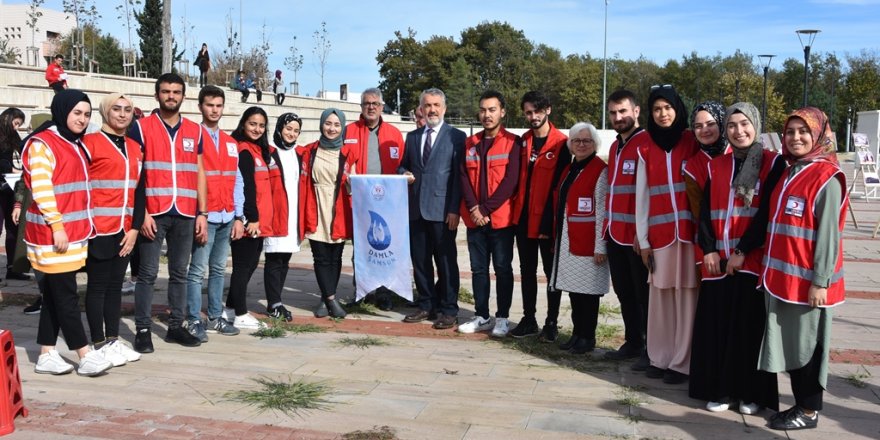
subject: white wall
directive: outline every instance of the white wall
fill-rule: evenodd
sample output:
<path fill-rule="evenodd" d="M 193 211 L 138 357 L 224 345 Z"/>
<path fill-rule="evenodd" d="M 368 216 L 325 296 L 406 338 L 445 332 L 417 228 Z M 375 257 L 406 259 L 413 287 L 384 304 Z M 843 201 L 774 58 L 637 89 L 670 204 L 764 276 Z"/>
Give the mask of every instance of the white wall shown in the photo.
<path fill-rule="evenodd" d="M 857 125 L 854 132 L 867 134 L 870 146 L 870 150 L 874 153 L 875 157 L 880 157 L 878 153 L 878 147 L 880 147 L 880 110 L 873 110 L 871 111 L 863 111 L 857 113 Z"/>
<path fill-rule="evenodd" d="M 8 40 L 11 46 L 19 49 L 21 56 L 20 63 L 28 66 L 27 55 L 27 48 L 32 45 L 32 31 L 27 25 L 29 5 L 25 4 L 7 5 L 0 4 L 0 37 Z M 37 61 L 37 67 L 47 67 L 46 57 L 51 57 L 56 53 L 44 53 L 52 51 L 51 45 L 45 44 L 47 32 L 52 32 L 63 36 L 70 32 L 75 26 L 75 19 L 62 12 L 44 8 L 37 8 L 44 14 L 37 20 L 36 31 L 33 35 L 33 46 L 38 48 L 39 54 Z"/>

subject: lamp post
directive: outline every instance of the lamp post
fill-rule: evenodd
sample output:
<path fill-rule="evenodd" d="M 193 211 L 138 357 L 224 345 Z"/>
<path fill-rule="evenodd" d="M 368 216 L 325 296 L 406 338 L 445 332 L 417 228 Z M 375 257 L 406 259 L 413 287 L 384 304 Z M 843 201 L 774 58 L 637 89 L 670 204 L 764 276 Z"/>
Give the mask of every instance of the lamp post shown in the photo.
<path fill-rule="evenodd" d="M 762 117 L 762 129 L 765 133 L 767 130 L 766 120 L 767 116 L 767 92 L 768 76 L 769 66 L 775 54 L 763 54 L 757 56 L 762 60 L 763 76 L 763 92 Z"/>
<path fill-rule="evenodd" d="M 801 30 L 797 30 L 796 33 L 803 48 L 805 57 L 804 68 L 804 82 L 803 107 L 808 106 L 808 81 L 809 59 L 811 47 L 816 36 L 821 30 L 809 29 L 803 29 Z"/>
<path fill-rule="evenodd" d="M 606 115 L 607 83 L 607 28 L 608 6 L 610 0 L 605 0 L 605 13 L 604 36 L 603 63 L 603 99 L 601 104 L 602 110 L 602 129 L 606 130 Z"/>

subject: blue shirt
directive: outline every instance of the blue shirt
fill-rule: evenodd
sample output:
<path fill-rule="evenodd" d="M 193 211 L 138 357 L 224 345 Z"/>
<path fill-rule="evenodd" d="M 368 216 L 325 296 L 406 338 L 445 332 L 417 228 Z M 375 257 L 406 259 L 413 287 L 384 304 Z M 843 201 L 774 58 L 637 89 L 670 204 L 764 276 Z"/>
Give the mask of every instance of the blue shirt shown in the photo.
<path fill-rule="evenodd" d="M 236 167 L 236 174 L 233 192 L 233 198 L 234 212 L 229 212 L 224 209 L 219 211 L 212 211 L 208 212 L 207 221 L 211 223 L 227 223 L 234 220 L 234 217 L 243 215 L 243 204 L 244 200 L 243 185 L 243 179 L 240 171 Z M 215 146 L 219 154 L 219 128 L 213 130 L 207 127 L 202 124 L 206 131 L 211 137 Z"/>

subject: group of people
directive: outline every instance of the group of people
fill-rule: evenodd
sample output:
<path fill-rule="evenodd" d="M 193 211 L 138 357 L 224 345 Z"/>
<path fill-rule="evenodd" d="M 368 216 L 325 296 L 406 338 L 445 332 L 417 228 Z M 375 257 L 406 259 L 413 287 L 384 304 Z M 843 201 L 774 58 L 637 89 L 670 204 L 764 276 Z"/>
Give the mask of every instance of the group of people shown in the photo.
<path fill-rule="evenodd" d="M 343 111 L 329 107 L 320 115 L 320 140 L 305 146 L 296 145 L 304 120 L 290 112 L 276 119 L 270 140 L 268 115 L 259 106 L 246 109 L 231 135 L 218 129 L 226 98 L 222 90 L 206 84 L 198 94 L 201 125 L 179 115 L 186 84 L 177 74 L 162 74 L 154 85 L 159 111 L 134 122 L 132 100 L 117 92 L 104 98 L 99 107 L 104 123 L 100 132 L 85 134 L 92 110 L 88 96 L 74 89 L 61 90 L 51 104 L 52 119 L 32 132 L 21 144 L 25 186 L 34 200 L 25 210 L 27 258 L 40 277 L 43 306 L 40 316 L 38 373 L 64 374 L 74 369 L 54 350 L 59 330 L 80 357 L 79 374 L 96 375 L 153 351 L 151 309 L 163 241 L 167 246 L 169 320 L 165 341 L 193 348 L 208 340 L 207 333 L 232 335 L 261 325 L 246 307 L 247 286 L 263 253 L 267 315 L 286 321 L 294 319 L 281 298 L 291 256 L 308 239 L 321 298 L 314 310 L 315 316 L 346 317 L 338 292 L 344 246 L 352 237 L 352 201 L 349 178 L 354 174 L 401 174 L 408 177 L 411 259 L 418 298 L 404 322 L 432 321 L 435 328 L 556 342 L 562 292 L 569 292 L 573 332 L 558 348 L 577 354 L 594 351 L 600 298 L 614 286 L 625 325 L 625 344 L 604 355 L 611 360 L 637 359 L 631 368 L 674 385 L 690 380 L 690 396 L 707 401 L 709 411 L 723 411 L 735 403 L 744 415 L 778 407 L 776 372 L 789 371 L 797 405 L 770 418 L 772 429 L 815 428 L 826 384 L 832 307 L 843 301 L 841 234 L 845 210 L 845 180 L 836 160 L 835 145 L 826 115 L 812 106 L 794 111 L 784 123 L 782 156 L 760 144 L 761 118 L 753 104 L 740 102 L 729 107 L 710 101 L 698 104 L 690 114 L 672 85 L 652 86 L 647 103 L 647 129 L 639 127 L 640 108 L 632 91 L 616 90 L 606 102 L 610 123 L 618 134 L 605 161 L 596 156 L 602 141 L 592 123 L 576 122 L 566 136 L 549 121 L 553 106 L 543 92 L 529 91 L 519 101 L 529 130 L 521 137 L 505 129 L 506 99 L 496 91 L 485 91 L 478 100 L 481 131 L 471 136 L 444 122 L 446 95 L 434 87 L 421 93 L 418 109 L 425 123 L 406 135 L 382 119 L 382 92 L 372 87 L 362 94 L 360 119 L 348 125 Z M 135 292 L 135 349 L 119 340 L 120 291 L 131 252 L 140 253 L 140 267 Z M 460 278 L 455 240 L 460 221 L 465 222 L 476 313 L 465 322 L 458 322 Z M 514 241 L 520 262 L 523 318 L 511 329 Z M 84 265 L 88 274 L 86 306 L 91 341 L 79 321 L 75 275 Z M 547 281 L 547 311 L 542 327 L 537 322 L 538 258 Z M 224 307 L 222 296 L 228 249 L 232 252 L 232 276 Z M 494 317 L 490 312 L 490 262 L 496 279 Z M 207 306 L 202 308 L 202 283 L 207 272 Z"/>

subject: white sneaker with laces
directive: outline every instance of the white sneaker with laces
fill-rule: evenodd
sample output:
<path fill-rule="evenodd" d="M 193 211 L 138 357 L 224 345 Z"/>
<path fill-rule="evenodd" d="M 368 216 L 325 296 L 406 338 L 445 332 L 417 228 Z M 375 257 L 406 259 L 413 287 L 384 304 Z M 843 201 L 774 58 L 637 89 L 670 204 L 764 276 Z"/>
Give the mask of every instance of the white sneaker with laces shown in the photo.
<path fill-rule="evenodd" d="M 469 334 L 474 333 L 480 331 L 490 330 L 493 326 L 491 318 L 484 318 L 476 316 L 469 321 L 459 325 L 457 329 L 459 333 Z"/>
<path fill-rule="evenodd" d="M 97 350 L 106 360 L 110 361 L 113 367 L 119 367 L 125 365 L 127 361 L 125 357 L 114 348 L 115 341 L 111 341 L 113 342 L 109 342 Z"/>
<path fill-rule="evenodd" d="M 58 375 L 70 373 L 74 369 L 73 365 L 66 362 L 55 349 L 45 353 L 41 354 L 35 367 L 35 372 L 41 374 L 47 374 Z"/>
<path fill-rule="evenodd" d="M 132 349 L 130 345 L 125 341 L 118 339 L 112 343 L 113 350 L 120 354 L 125 358 L 127 362 L 134 362 L 140 360 L 141 354 Z"/>
<path fill-rule="evenodd" d="M 80 363 L 76 373 L 81 376 L 85 376 L 90 377 L 99 375 L 113 367 L 112 363 L 103 356 L 99 351 L 92 350 L 80 359 Z"/>
<path fill-rule="evenodd" d="M 235 317 L 234 322 L 234 326 L 240 329 L 260 329 L 260 321 L 255 318 L 249 313 L 244 314 Z"/>
<path fill-rule="evenodd" d="M 741 402 L 739 408 L 740 413 L 744 415 L 752 415 L 758 413 L 762 408 L 756 403 L 751 403 Z"/>
<path fill-rule="evenodd" d="M 711 412 L 721 412 L 725 411 L 729 409 L 729 403 L 725 402 L 713 402 L 711 401 L 706 404 L 706 409 Z"/>
<path fill-rule="evenodd" d="M 506 337 L 509 331 L 509 322 L 508 318 L 496 318 L 494 327 L 490 335 L 494 337 L 501 338 Z"/>

